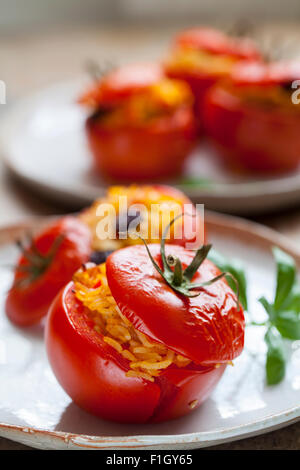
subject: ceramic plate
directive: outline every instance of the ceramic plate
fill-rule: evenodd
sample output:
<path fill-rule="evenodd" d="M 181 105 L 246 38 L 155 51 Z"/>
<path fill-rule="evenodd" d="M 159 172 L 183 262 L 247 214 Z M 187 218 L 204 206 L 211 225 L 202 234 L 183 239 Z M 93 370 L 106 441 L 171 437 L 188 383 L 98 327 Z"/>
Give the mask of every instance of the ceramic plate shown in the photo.
<path fill-rule="evenodd" d="M 91 168 L 91 159 L 86 144 L 84 133 L 85 112 L 76 103 L 77 98 L 86 85 L 82 79 L 72 82 L 56 84 L 21 101 L 10 110 L 2 122 L 1 135 L 2 152 L 7 165 L 16 176 L 33 188 L 49 198 L 61 201 L 74 209 L 89 203 L 105 191 L 105 184 Z M 276 209 L 298 202 L 300 198 L 300 169 L 295 173 L 281 178 L 256 180 L 231 174 L 224 169 L 213 150 L 206 145 L 198 149 L 191 155 L 185 170 L 185 176 L 199 179 L 200 183 L 178 185 L 196 202 L 205 203 L 206 207 L 211 209 L 246 214 Z"/>
<path fill-rule="evenodd" d="M 204 447 L 263 433 L 295 422 L 300 416 L 300 341 L 288 342 L 286 346 L 289 357 L 286 379 L 280 384 L 272 387 L 265 386 L 265 362 L 264 327 L 248 327 L 244 352 L 235 362 L 234 367 L 227 367 L 224 375 L 210 399 L 191 415 L 174 421 L 152 425 L 123 425 L 100 420 L 79 409 L 64 392 L 57 382 L 48 363 L 43 342 L 43 325 L 27 329 L 19 329 L 11 325 L 4 314 L 4 299 L 13 274 L 4 266 L 14 260 L 16 253 L 12 240 L 29 228 L 33 229 L 45 222 L 39 221 L 25 225 L 2 229 L 0 233 L 0 362 L 0 435 L 37 448 L 82 449 L 150 449 L 187 449 Z M 250 304 L 250 310 L 257 321 L 265 317 L 256 299 L 263 294 L 271 298 L 274 286 L 274 265 L 270 250 L 274 244 L 291 253 L 300 264 L 300 255 L 285 238 L 270 230 L 255 224 L 226 216 L 206 214 L 208 237 L 224 255 L 238 257 L 247 266 Z"/>

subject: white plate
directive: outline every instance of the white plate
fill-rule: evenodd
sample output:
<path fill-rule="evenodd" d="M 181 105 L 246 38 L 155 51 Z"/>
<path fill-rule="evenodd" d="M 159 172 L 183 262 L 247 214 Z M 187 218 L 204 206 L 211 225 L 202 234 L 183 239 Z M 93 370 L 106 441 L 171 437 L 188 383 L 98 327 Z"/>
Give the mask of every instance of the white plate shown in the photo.
<path fill-rule="evenodd" d="M 83 129 L 85 117 L 85 113 L 75 101 L 85 86 L 83 79 L 77 81 L 58 84 L 38 92 L 16 104 L 6 115 L 2 121 L 1 138 L 2 151 L 6 164 L 16 176 L 33 188 L 48 197 L 62 202 L 75 208 L 88 204 L 105 191 L 105 184 L 91 168 L 91 159 L 87 148 Z M 294 173 L 281 178 L 256 180 L 234 176 L 223 168 L 214 152 L 206 145 L 193 153 L 186 167 L 186 175 L 211 180 L 211 185 L 194 186 L 184 185 L 183 189 L 196 202 L 205 203 L 207 208 L 234 213 L 255 213 L 284 207 L 300 201 L 300 170 Z"/>
<path fill-rule="evenodd" d="M 100 420 L 79 409 L 64 392 L 57 382 L 48 364 L 43 343 L 43 326 L 26 329 L 19 329 L 11 325 L 4 314 L 3 307 L 6 292 L 11 282 L 11 273 L 2 266 L 0 275 L 0 435 L 37 448 L 110 449 L 187 449 L 204 447 L 270 431 L 298 420 L 300 416 L 300 342 L 287 342 L 289 361 L 285 380 L 277 386 L 269 387 L 265 385 L 265 348 L 263 338 L 264 330 L 260 327 L 252 327 L 247 330 L 246 346 L 242 355 L 236 360 L 233 368 L 229 367 L 209 400 L 191 415 L 171 422 L 152 425 L 123 425 Z M 224 255 L 238 257 L 248 266 L 250 307 L 257 320 L 264 315 L 256 299 L 263 294 L 271 298 L 274 285 L 274 266 L 270 251 L 271 245 L 275 244 L 289 251 L 300 264 L 300 253 L 295 251 L 286 239 L 270 230 L 249 222 L 245 222 L 226 216 L 207 214 L 206 219 L 209 238 Z M 20 226 L 0 230 L 0 265 L 11 262 L 16 253 L 11 243 L 25 228 Z"/>

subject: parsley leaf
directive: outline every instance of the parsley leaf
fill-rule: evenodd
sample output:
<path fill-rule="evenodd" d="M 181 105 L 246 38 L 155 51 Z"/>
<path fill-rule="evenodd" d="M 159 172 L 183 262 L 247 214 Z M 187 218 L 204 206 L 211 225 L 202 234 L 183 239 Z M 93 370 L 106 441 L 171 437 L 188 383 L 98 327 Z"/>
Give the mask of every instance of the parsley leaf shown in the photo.
<path fill-rule="evenodd" d="M 291 292 L 293 286 L 295 281 L 296 275 L 296 268 L 295 263 L 292 257 L 278 248 L 279 247 L 273 247 L 273 253 L 277 266 L 277 284 L 275 297 L 274 304 L 274 309 L 279 310 L 282 306 Z"/>
<path fill-rule="evenodd" d="M 297 312 L 292 310 L 290 311 L 286 311 L 278 312 L 275 319 L 274 324 L 283 337 L 288 339 L 295 340 L 300 340 L 300 314 Z"/>
<path fill-rule="evenodd" d="M 285 376 L 286 359 L 284 351 L 283 338 L 294 340 L 300 339 L 300 286 L 296 274 L 296 264 L 292 257 L 277 247 L 273 247 L 273 254 L 276 262 L 277 272 L 277 282 L 273 304 L 264 297 L 260 297 L 259 301 L 265 309 L 269 318 L 268 323 L 268 329 L 265 338 L 266 343 L 268 347 L 266 364 L 267 384 L 274 384 L 279 383 Z"/>
<path fill-rule="evenodd" d="M 226 258 L 216 250 L 213 247 L 208 254 L 208 259 L 214 263 L 222 272 L 228 272 L 233 275 L 238 283 L 239 287 L 239 300 L 246 311 L 248 309 L 247 294 L 247 284 L 245 272 L 242 263 L 237 259 L 230 259 L 230 260 Z M 234 292 L 237 293 L 236 284 L 229 276 L 226 278 L 228 283 Z"/>
<path fill-rule="evenodd" d="M 275 317 L 274 309 L 272 304 L 263 296 L 264 297 L 259 298 L 258 300 L 262 305 L 266 311 L 268 315 L 270 320 L 271 320 L 272 322 Z"/>
<path fill-rule="evenodd" d="M 266 369 L 267 381 L 268 385 L 273 385 L 277 384 L 282 381 L 285 375 L 286 364 L 286 360 L 283 341 L 281 336 L 278 332 L 275 327 L 271 326 L 267 331 L 265 336 L 265 340 L 268 348 L 267 353 L 266 365 Z"/>

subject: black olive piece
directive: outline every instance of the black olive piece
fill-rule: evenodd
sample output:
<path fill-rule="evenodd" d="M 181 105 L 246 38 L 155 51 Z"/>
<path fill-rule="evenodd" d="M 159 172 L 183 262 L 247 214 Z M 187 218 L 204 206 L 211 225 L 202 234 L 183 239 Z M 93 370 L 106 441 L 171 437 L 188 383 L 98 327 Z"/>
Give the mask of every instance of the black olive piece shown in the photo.
<path fill-rule="evenodd" d="M 135 226 L 137 227 L 141 222 L 141 213 L 137 211 L 135 215 L 130 215 L 127 213 L 122 213 L 117 216 L 116 223 L 116 230 L 117 236 L 118 236 L 120 232 L 124 231 L 124 229 L 127 231 L 131 222 L 135 221 L 136 222 Z"/>
<path fill-rule="evenodd" d="M 94 263 L 97 265 L 104 263 L 109 255 L 114 251 L 112 250 L 110 251 L 95 251 L 91 253 L 89 261 Z"/>
<path fill-rule="evenodd" d="M 110 113 L 112 111 L 108 108 L 100 107 L 93 112 L 89 118 L 90 121 L 95 121 L 100 120 Z"/>
<path fill-rule="evenodd" d="M 287 81 L 289 82 L 282 83 L 281 86 L 283 89 L 289 92 L 292 91 L 292 85 L 293 81 Z"/>

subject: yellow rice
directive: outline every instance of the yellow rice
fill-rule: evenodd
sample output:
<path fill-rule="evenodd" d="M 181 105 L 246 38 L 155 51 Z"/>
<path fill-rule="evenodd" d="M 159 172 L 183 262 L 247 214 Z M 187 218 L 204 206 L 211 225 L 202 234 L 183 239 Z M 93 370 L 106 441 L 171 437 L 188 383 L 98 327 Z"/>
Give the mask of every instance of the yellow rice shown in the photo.
<path fill-rule="evenodd" d="M 163 345 L 152 341 L 142 333 L 134 328 L 127 318 L 121 313 L 112 295 L 107 282 L 105 264 L 98 266 L 80 269 L 74 276 L 75 292 L 76 296 L 88 310 L 90 318 L 93 320 L 95 331 L 102 335 L 105 342 L 115 349 L 126 359 L 130 361 L 129 365 L 130 369 L 127 373 L 127 377 L 141 377 L 150 381 L 154 381 L 154 378 L 159 375 L 160 371 L 167 368 L 172 364 L 174 364 L 179 367 L 186 367 L 191 361 L 187 358 L 173 352 Z"/>
<path fill-rule="evenodd" d="M 167 66 L 169 70 L 180 72 L 181 71 L 193 73 L 195 71 L 207 71 L 211 74 L 219 76 L 229 74 L 237 60 L 236 58 L 222 55 L 214 54 L 206 51 L 202 51 L 187 47 L 183 47 L 175 50 L 167 62 Z"/>
<path fill-rule="evenodd" d="M 120 203 L 121 198 L 126 197 L 128 208 L 133 205 L 141 205 L 145 208 L 141 213 L 142 220 L 150 222 L 139 227 L 140 234 L 148 243 L 157 242 L 161 236 L 163 229 L 167 226 L 170 221 L 182 212 L 182 205 L 183 201 L 179 198 L 177 199 L 169 194 L 165 194 L 152 186 L 142 186 L 132 185 L 127 187 L 123 186 L 110 186 L 106 196 L 95 201 L 91 207 L 81 213 L 79 217 L 90 228 L 92 235 L 92 250 L 98 251 L 115 250 L 129 245 L 141 243 L 141 239 L 129 237 L 125 239 L 101 239 L 97 233 L 97 227 L 100 221 L 104 218 L 111 218 L 113 223 L 114 214 L 109 212 L 102 216 L 97 215 L 97 210 L 101 204 L 110 204 L 115 211 L 116 217 L 122 210 Z M 177 224 L 181 224 L 180 218 L 171 230 L 171 237 L 176 229 Z M 157 212 L 152 210 L 150 219 L 149 214 L 154 205 L 156 205 Z M 154 227 L 157 228 L 157 236 L 153 236 Z"/>

